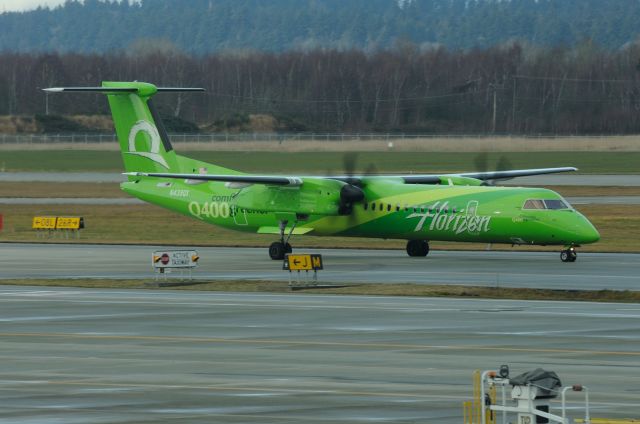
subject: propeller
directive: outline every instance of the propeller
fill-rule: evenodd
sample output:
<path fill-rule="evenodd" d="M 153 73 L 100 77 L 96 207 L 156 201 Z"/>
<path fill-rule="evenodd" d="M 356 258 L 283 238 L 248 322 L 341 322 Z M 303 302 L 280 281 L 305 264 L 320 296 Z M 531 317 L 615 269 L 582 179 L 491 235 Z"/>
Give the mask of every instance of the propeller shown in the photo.
<path fill-rule="evenodd" d="M 475 168 L 479 172 L 489 172 L 489 158 L 487 152 L 482 152 L 477 155 L 474 159 Z M 503 171 L 512 169 L 512 164 L 505 155 L 501 155 L 498 160 L 496 164 L 495 171 Z M 489 179 L 484 181 L 483 185 L 492 186 L 496 184 L 497 180 Z"/>
<path fill-rule="evenodd" d="M 352 152 L 344 155 L 343 160 L 343 164 L 346 178 L 343 180 L 346 184 L 342 188 L 340 192 L 339 215 L 351 215 L 353 210 L 354 203 L 363 201 L 365 197 L 362 187 L 362 182 L 360 178 L 354 178 L 357 161 L 357 154 Z"/>

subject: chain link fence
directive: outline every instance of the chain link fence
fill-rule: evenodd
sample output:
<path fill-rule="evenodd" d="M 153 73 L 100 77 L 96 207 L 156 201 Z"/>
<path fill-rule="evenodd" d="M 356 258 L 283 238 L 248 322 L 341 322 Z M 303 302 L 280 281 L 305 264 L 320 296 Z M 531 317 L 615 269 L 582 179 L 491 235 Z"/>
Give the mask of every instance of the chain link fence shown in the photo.
<path fill-rule="evenodd" d="M 513 137 L 520 138 L 590 138 L 594 139 L 616 137 L 615 135 L 582 135 L 578 136 L 566 135 L 519 135 L 477 134 L 427 134 L 367 133 L 363 134 L 355 133 L 327 133 L 323 134 L 309 133 L 289 134 L 267 133 L 214 133 L 210 134 L 169 134 L 171 141 L 177 143 L 207 143 L 258 142 L 331 142 L 384 141 L 430 139 L 458 139 L 463 138 L 474 139 L 497 138 L 509 138 Z M 72 143 L 89 144 L 112 143 L 117 141 L 115 134 L 98 134 L 94 133 L 82 134 L 0 134 L 0 144 L 51 144 Z"/>

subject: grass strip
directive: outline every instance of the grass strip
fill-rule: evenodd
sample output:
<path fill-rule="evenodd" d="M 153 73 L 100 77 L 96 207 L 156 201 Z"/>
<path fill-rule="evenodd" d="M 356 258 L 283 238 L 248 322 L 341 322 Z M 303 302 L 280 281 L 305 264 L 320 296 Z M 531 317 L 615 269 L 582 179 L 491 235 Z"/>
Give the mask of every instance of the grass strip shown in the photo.
<path fill-rule="evenodd" d="M 390 284 L 357 284 L 338 287 L 327 287 L 321 288 L 305 287 L 303 291 L 298 289 L 295 293 L 351 295 L 433 297 L 528 300 L 601 302 L 640 303 L 640 291 L 627 291 L 605 290 L 592 291 L 584 290 L 561 290 L 522 288 L 504 288 L 452 285 Z M 129 289 L 177 290 L 228 292 L 246 292 L 287 293 L 292 291 L 287 282 L 267 281 L 248 281 L 244 280 L 232 281 L 211 281 L 195 280 L 184 285 L 173 285 L 169 287 L 157 287 L 154 280 L 135 280 L 81 279 L 66 280 L 58 279 L 21 279 L 19 280 L 0 280 L 0 284 L 5 285 L 60 287 Z"/>
<path fill-rule="evenodd" d="M 0 182 L 0 197 L 3 198 L 132 198 L 122 191 L 118 183 L 82 183 L 70 182 L 66 183 L 50 182 Z"/>
<path fill-rule="evenodd" d="M 344 152 L 299 152 L 277 151 L 270 152 L 240 151 L 178 151 L 182 155 L 246 172 L 271 173 L 322 174 L 329 173 L 344 174 Z M 581 174 L 614 174 L 637 173 L 640 160 L 640 152 L 569 152 L 523 152 L 487 153 L 486 170 L 495 170 L 502 157 L 510 164 L 509 168 L 518 169 L 569 166 L 578 167 Z M 14 151 L 2 151 L 0 155 L 0 167 L 6 171 L 57 171 L 122 172 L 123 168 L 120 151 L 48 150 L 36 151 L 18 150 Z M 359 152 L 356 172 L 364 172 L 372 163 L 380 173 L 434 173 L 479 171 L 476 161 L 480 154 L 476 152 L 428 152 L 400 151 L 372 152 Z"/>

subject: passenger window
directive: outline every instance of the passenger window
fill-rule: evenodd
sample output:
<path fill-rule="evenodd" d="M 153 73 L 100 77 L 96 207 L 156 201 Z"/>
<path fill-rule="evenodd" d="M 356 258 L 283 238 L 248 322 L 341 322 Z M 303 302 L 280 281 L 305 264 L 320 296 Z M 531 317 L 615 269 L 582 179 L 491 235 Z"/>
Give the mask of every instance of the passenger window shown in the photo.
<path fill-rule="evenodd" d="M 400 205 L 396 205 L 396 211 L 400 211 L 401 208 Z"/>
<path fill-rule="evenodd" d="M 367 210 L 368 208 L 368 203 L 364 203 L 364 210 Z"/>
<path fill-rule="evenodd" d="M 371 205 L 371 210 L 374 211 L 375 211 L 376 205 L 377 204 L 373 203 Z"/>
<path fill-rule="evenodd" d="M 389 203 L 387 206 L 387 211 L 391 211 L 391 206 Z"/>

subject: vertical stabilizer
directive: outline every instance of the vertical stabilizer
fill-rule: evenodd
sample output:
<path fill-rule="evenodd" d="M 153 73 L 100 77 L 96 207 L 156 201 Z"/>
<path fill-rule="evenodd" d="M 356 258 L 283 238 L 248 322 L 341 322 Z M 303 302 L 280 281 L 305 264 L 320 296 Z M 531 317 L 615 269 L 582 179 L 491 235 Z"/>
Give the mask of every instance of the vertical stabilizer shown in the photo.
<path fill-rule="evenodd" d="M 135 92 L 106 91 L 123 158 L 125 170 L 129 172 L 136 171 L 153 171 L 158 172 L 179 171 L 175 154 L 159 116 L 150 98 L 158 91 L 154 85 L 145 83 L 115 82 L 103 82 L 103 88 L 136 88 Z"/>
<path fill-rule="evenodd" d="M 44 90 L 50 92 L 99 92 L 107 95 L 116 132 L 123 158 L 124 167 L 127 172 L 181 172 L 180 165 L 181 161 L 173 150 L 166 131 L 151 99 L 157 92 L 200 91 L 205 90 L 196 88 L 159 88 L 152 84 L 140 82 L 103 82 L 101 87 L 71 87 L 49 88 Z"/>

